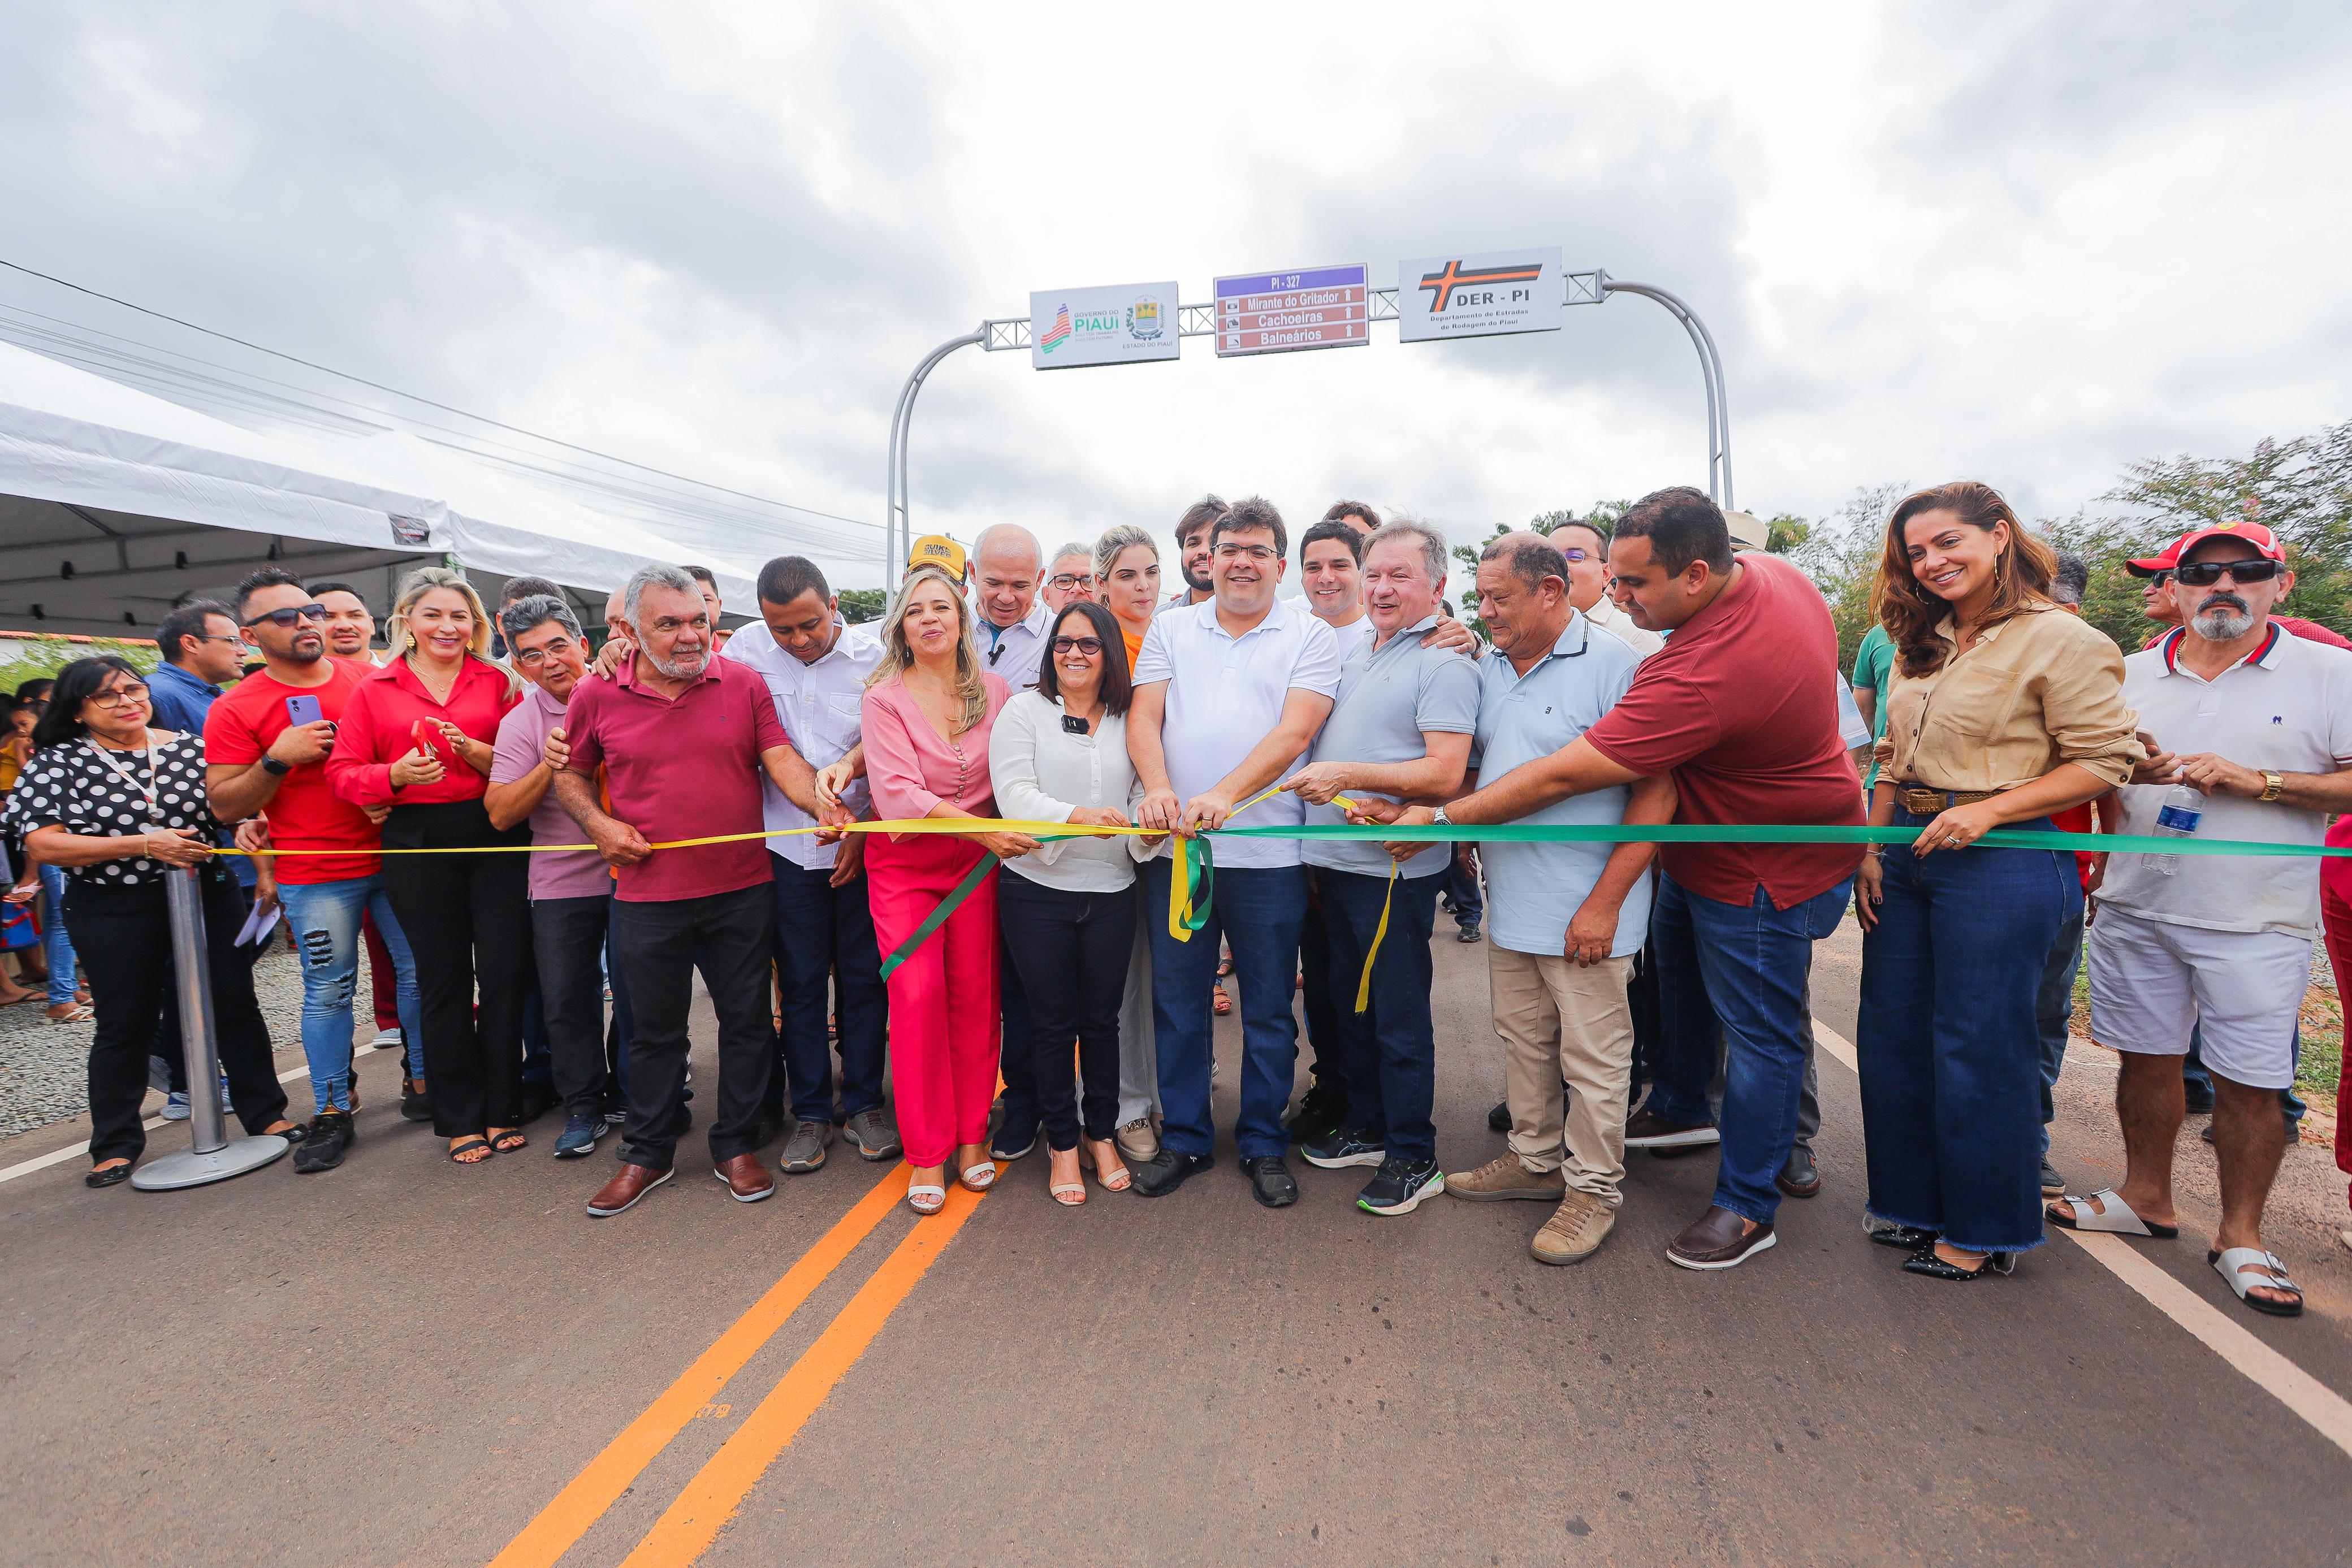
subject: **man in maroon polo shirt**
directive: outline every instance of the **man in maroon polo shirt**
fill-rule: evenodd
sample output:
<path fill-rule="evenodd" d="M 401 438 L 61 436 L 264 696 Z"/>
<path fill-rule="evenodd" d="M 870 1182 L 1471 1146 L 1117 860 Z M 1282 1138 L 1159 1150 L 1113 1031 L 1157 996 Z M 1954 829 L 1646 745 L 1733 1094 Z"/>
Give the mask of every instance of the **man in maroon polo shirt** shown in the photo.
<path fill-rule="evenodd" d="M 1506 823 L 1573 794 L 1670 775 L 1678 793 L 1675 823 L 1863 825 L 1859 781 L 1839 737 L 1836 632 L 1822 596 L 1794 567 L 1761 552 L 1735 556 L 1723 514 L 1704 493 L 1681 486 L 1645 496 L 1613 528 L 1609 557 L 1614 601 L 1640 628 L 1667 634 L 1613 708 L 1568 747 L 1506 773 L 1433 820 L 1471 823 Z M 1710 1208 L 1669 1244 L 1668 1260 L 1687 1269 L 1726 1270 L 1774 1244 L 1775 1184 L 1793 1145 L 1805 1060 L 1805 1001 L 1812 944 L 1836 928 L 1862 852 L 1858 844 L 1665 844 L 1651 927 L 1660 971 L 1663 1046 L 1658 1075 L 1641 1117 L 1704 1126 L 1718 1026 L 1727 1041 L 1718 1181 Z"/>
<path fill-rule="evenodd" d="M 549 747 L 554 797 L 618 873 L 612 931 L 634 1009 L 627 1111 L 619 1172 L 587 1204 L 592 1218 L 619 1214 L 670 1176 L 677 1141 L 691 1122 L 683 1100 L 692 969 L 700 967 L 719 1023 L 719 1079 L 709 1145 L 716 1176 L 740 1202 L 759 1201 L 774 1189 L 757 1155 L 757 1125 L 774 1051 L 769 977 L 772 902 L 766 844 L 757 837 L 726 844 L 654 850 L 653 843 L 762 831 L 761 777 L 815 818 L 831 821 L 815 798 L 813 771 L 790 743 L 763 681 L 745 665 L 713 658 L 710 615 L 695 579 L 682 569 L 642 568 L 623 591 L 634 645 L 610 675 L 581 680 Z"/>

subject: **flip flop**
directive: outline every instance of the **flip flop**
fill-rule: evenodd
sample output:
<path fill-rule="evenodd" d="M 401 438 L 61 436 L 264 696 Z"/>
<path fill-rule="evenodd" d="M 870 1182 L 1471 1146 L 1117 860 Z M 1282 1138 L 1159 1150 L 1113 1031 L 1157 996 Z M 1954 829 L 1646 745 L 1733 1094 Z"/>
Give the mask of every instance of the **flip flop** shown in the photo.
<path fill-rule="evenodd" d="M 2209 1250 L 2207 1259 L 2244 1304 L 2259 1312 L 2282 1317 L 2299 1317 L 2304 1311 L 2302 1289 L 2292 1281 L 2283 1262 L 2274 1255 L 2258 1248 L 2235 1248 L 2225 1250 Z M 2256 1287 L 2293 1292 L 2296 1300 L 2291 1304 L 2255 1299 L 2247 1292 Z"/>
<path fill-rule="evenodd" d="M 496 1151 L 487 1138 L 469 1137 L 450 1147 L 447 1155 L 453 1162 L 467 1166 L 479 1165 L 494 1155 Z M 459 1156 L 472 1154 L 477 1150 L 484 1151 L 478 1158 L 467 1159 Z"/>
<path fill-rule="evenodd" d="M 528 1138 L 518 1129 L 507 1129 L 489 1141 L 494 1153 L 510 1153 L 528 1146 Z"/>
<path fill-rule="evenodd" d="M 2178 1227 L 2145 1221 L 2111 1187 L 2084 1198 L 2068 1197 L 2045 1207 L 2045 1216 L 2051 1222 L 2064 1228 L 2087 1232 L 2105 1232 L 2167 1239 L 2178 1238 Z M 2098 1211 L 2089 1206 L 2095 1202 L 2102 1206 Z"/>

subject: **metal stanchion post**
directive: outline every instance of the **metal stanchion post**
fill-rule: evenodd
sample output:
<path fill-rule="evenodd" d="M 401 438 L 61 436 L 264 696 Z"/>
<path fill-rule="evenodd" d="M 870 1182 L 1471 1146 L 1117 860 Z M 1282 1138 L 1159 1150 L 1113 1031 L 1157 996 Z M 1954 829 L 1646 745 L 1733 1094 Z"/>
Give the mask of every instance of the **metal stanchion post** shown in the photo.
<path fill-rule="evenodd" d="M 151 1160 L 135 1169 L 130 1185 L 143 1190 L 167 1190 L 204 1185 L 235 1176 L 266 1165 L 288 1152 L 288 1140 L 276 1134 L 228 1138 L 218 1096 L 219 1070 L 199 869 L 165 872 L 173 971 L 191 1111 L 192 1151 Z"/>

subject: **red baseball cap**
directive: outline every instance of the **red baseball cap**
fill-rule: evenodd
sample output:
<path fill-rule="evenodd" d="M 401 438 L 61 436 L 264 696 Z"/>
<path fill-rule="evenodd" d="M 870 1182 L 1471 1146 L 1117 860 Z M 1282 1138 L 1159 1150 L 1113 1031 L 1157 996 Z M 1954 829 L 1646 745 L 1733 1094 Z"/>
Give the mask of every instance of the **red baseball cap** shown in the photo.
<path fill-rule="evenodd" d="M 2283 562 L 2285 557 L 2272 530 L 2263 525 L 2244 521 L 2231 521 L 2189 531 L 2155 557 L 2126 560 L 2126 570 L 2143 577 L 2177 570 L 2182 557 L 2204 541 L 2217 538 L 2240 538 L 2254 546 L 2261 557 Z"/>

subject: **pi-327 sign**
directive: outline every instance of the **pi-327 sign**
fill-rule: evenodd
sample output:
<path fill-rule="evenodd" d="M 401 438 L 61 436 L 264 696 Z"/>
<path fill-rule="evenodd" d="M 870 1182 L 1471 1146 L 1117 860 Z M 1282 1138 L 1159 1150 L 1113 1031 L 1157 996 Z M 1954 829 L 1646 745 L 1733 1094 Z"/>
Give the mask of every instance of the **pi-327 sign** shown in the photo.
<path fill-rule="evenodd" d="M 1560 329 L 1563 311 L 1562 251 L 1555 247 L 1499 253 L 1465 254 L 1405 260 L 1400 264 L 1396 297 L 1401 341 L 1413 341 Z"/>

